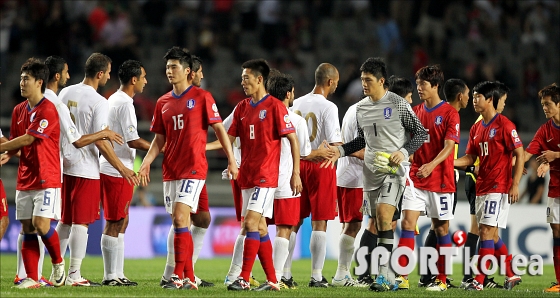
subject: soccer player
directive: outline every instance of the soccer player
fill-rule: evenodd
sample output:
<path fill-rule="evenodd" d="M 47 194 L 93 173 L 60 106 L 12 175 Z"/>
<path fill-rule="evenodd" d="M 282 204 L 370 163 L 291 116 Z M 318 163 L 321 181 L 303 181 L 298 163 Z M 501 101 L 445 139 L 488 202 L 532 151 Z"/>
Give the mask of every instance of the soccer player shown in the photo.
<path fill-rule="evenodd" d="M 264 59 L 254 59 L 243 63 L 242 79 L 241 84 L 245 93 L 249 98 L 242 101 L 236 106 L 231 126 L 228 131 L 230 141 L 234 143 L 235 137 L 239 137 L 241 142 L 241 168 L 246 169 L 239 178 L 238 182 L 242 192 L 243 204 L 242 212 L 244 229 L 246 236 L 244 241 L 242 269 L 238 279 L 228 286 L 228 290 L 248 290 L 250 274 L 256 257 L 258 255 L 268 280 L 255 290 L 261 291 L 270 290 L 279 290 L 272 258 L 272 247 L 268 234 L 265 218 L 272 218 L 275 189 L 278 185 L 281 142 L 281 137 L 285 136 L 290 142 L 293 166 L 290 182 L 293 197 L 302 191 L 301 181 L 299 175 L 299 162 L 300 158 L 298 141 L 286 107 L 277 99 L 267 94 L 265 84 L 271 69 Z"/>
<path fill-rule="evenodd" d="M 137 286 L 136 282 L 130 281 L 124 274 L 124 237 L 129 219 L 128 213 L 134 190 L 134 186 L 128 183 L 104 156 L 100 156 L 100 175 L 104 215 L 106 223 L 101 239 L 101 247 L 104 265 L 104 274 L 102 285 L 113 286 Z M 147 151 L 150 146 L 149 142 L 139 137 L 137 127 L 137 119 L 133 103 L 134 94 L 141 93 L 147 83 L 146 72 L 141 62 L 133 60 L 127 60 L 119 67 L 118 76 L 121 88 L 108 98 L 109 107 L 108 124 L 115 132 L 123 136 L 126 145 L 115 144 L 114 148 L 115 154 L 128 169 L 132 169 L 137 149 Z"/>
<path fill-rule="evenodd" d="M 156 133 L 149 150 L 142 163 L 139 173 L 142 185 L 148 185 L 150 166 L 165 144 L 165 148 L 163 164 L 163 181 L 166 211 L 171 215 L 174 228 L 174 253 L 175 263 L 174 272 L 163 287 L 169 289 L 198 289 L 195 281 L 192 261 L 193 247 L 192 237 L 189 228 L 191 224 L 190 213 L 197 211 L 199 197 L 205 181 L 208 167 L 205 154 L 205 148 L 207 136 L 207 127 L 211 125 L 225 150 L 228 157 L 228 166 L 229 172 L 235 179 L 237 175 L 237 168 L 225 129 L 221 123 L 221 118 L 214 100 L 210 93 L 190 84 L 187 78 L 192 68 L 192 57 L 189 52 L 178 47 L 171 47 L 164 57 L 166 64 L 166 75 L 169 81 L 173 86 L 173 90 L 158 98 L 150 131 Z"/>
<path fill-rule="evenodd" d="M 415 74 L 418 94 L 423 104 L 416 105 L 413 110 L 428 133 L 428 138 L 422 146 L 414 153 L 410 171 L 411 184 L 406 186 L 402 203 L 403 215 L 401 235 L 398 246 L 408 247 L 414 252 L 414 230 L 421 212 L 425 212 L 432 220 L 432 225 L 437 237 L 437 250 L 446 247 L 451 247 L 451 240 L 448 230 L 449 222 L 453 217 L 454 194 L 456 189 L 455 176 L 453 165 L 455 145 L 459 143 L 459 116 L 457 110 L 439 97 L 438 93 L 444 81 L 444 76 L 441 68 L 437 65 L 422 67 Z M 445 273 L 445 256 L 441 253 L 437 262 L 438 274 L 434 282 L 427 286 L 426 291 L 447 291 L 447 277 Z M 399 264 L 404 267 L 408 263 L 407 258 L 404 256 L 399 258 Z M 403 276 L 403 283 L 408 284 L 408 276 Z"/>
<path fill-rule="evenodd" d="M 328 287 L 328 283 L 322 274 L 326 253 L 326 230 L 328 220 L 333 220 L 336 216 L 336 201 L 337 197 L 336 178 L 336 170 L 332 168 L 320 168 L 319 164 L 312 161 L 302 160 L 301 165 L 301 178 L 304 186 L 300 200 L 301 205 L 300 210 L 302 220 L 311 214 L 312 228 L 310 247 L 312 262 L 312 272 L 309 287 Z M 338 114 L 338 107 L 326 97 L 334 93 L 338 85 L 339 77 L 338 70 L 330 63 L 321 63 L 315 71 L 315 86 L 310 93 L 296 99 L 291 110 L 301 116 L 308 122 L 308 134 L 312 149 L 317 149 L 321 146 L 323 140 L 334 146 L 342 144 Z"/>
<path fill-rule="evenodd" d="M 369 225 L 377 224 L 378 236 L 378 244 L 391 253 L 393 246 L 392 218 L 403 193 L 405 184 L 405 177 L 396 174 L 395 166 L 401 167 L 401 162 L 406 162 L 410 156 L 423 144 L 427 137 L 427 133 L 408 103 L 401 97 L 387 90 L 387 75 L 386 66 L 381 58 L 368 58 L 360 68 L 362 85 L 365 97 L 356 105 L 356 115 L 358 127 L 358 137 L 351 141 L 336 147 L 335 156 L 321 165 L 325 167 L 329 166 L 340 157 L 346 156 L 365 148 L 363 173 L 364 189 L 364 212 L 370 216 L 376 215 L 376 222 L 368 223 L 367 230 L 373 230 Z M 379 267 L 379 275 L 369 288 L 375 291 L 393 290 L 396 285 L 387 280 L 389 269 L 387 264 Z M 385 151 L 390 152 L 389 162 L 373 166 L 379 154 Z"/>
<path fill-rule="evenodd" d="M 9 224 L 8 204 L 7 202 L 6 193 L 0 176 L 0 241 L 2 238 L 6 231 Z M 3 136 L 1 129 L 0 130 L 0 143 L 3 143 L 8 141 L 8 139 Z"/>
<path fill-rule="evenodd" d="M 62 199 L 62 217 L 57 226 L 57 230 L 66 241 L 61 242 L 61 253 L 65 253 L 67 244 L 70 248 L 70 263 L 66 280 L 66 285 L 77 286 L 100 286 L 84 278 L 81 274 L 81 263 L 86 254 L 88 234 L 88 226 L 98 219 L 100 213 L 101 191 L 99 157 L 99 152 L 108 160 L 129 183 L 138 184 L 138 179 L 133 171 L 127 168 L 118 158 L 113 150 L 111 143 L 105 140 L 101 140 L 81 148 L 76 148 L 70 139 L 62 138 L 61 144 L 64 155 L 64 161 Z M 93 53 L 87 60 L 85 66 L 85 79 L 80 83 L 64 88 L 60 93 L 60 100 L 67 105 L 70 111 L 70 115 L 80 135 L 93 134 L 106 128 L 108 124 L 109 106 L 108 101 L 102 96 L 97 93 L 97 87 L 105 85 L 110 76 L 111 66 L 111 59 L 100 53 Z"/>
<path fill-rule="evenodd" d="M 544 292 L 556 293 L 560 293 L 560 88 L 556 84 L 552 84 L 541 89 L 538 94 L 542 104 L 545 117 L 550 120 L 540 127 L 525 151 L 525 162 L 529 160 L 533 155 L 538 155 L 537 161 L 542 164 L 548 164 L 550 167 L 550 176 L 547 209 L 547 222 L 551 225 L 553 240 L 553 246 L 554 266 L 556 281 Z"/>
<path fill-rule="evenodd" d="M 519 200 L 518 184 L 523 172 L 523 163 L 519 162 L 515 164 L 512 177 L 512 156 L 515 156 L 516 160 L 523 160 L 524 154 L 521 141 L 513 123 L 504 116 L 497 112 L 496 108 L 500 99 L 500 85 L 495 82 L 484 81 L 478 84 L 473 89 L 473 104 L 476 111 L 484 117 L 471 128 L 465 156 L 455 160 L 455 166 L 462 167 L 474 164 L 476 157 L 480 159 L 480 167 L 476 183 L 476 214 L 479 225 L 480 239 L 480 245 L 479 254 L 481 258 L 487 255 L 495 255 L 499 260 L 501 256 L 505 256 L 506 277 L 504 283 L 504 288 L 509 290 L 521 282 L 521 278 L 513 273 L 511 267 L 511 255 L 508 255 L 507 248 L 497 234 L 497 228 L 506 228 L 509 206 Z M 485 274 L 481 271 L 465 289 L 483 291 Z M 489 265 L 481 263 L 478 268 L 486 267 Z"/>
<path fill-rule="evenodd" d="M 60 198 L 57 193 L 60 192 L 61 184 L 60 178 L 61 174 L 59 150 L 60 125 L 56 109 L 50 101 L 44 99 L 43 94 L 45 89 L 49 71 L 45 64 L 34 58 L 30 58 L 21 66 L 20 94 L 28 100 L 14 109 L 12 116 L 12 123 L 11 140 L 0 144 L 0 152 L 21 150 L 18 172 L 16 199 L 16 218 L 21 222 L 23 231 L 22 257 L 27 276 L 17 287 L 22 288 L 36 288 L 40 287 L 38 272 L 39 246 L 37 235 L 41 237 L 52 259 L 52 273 L 50 279 L 55 287 L 63 285 L 65 276 L 64 261 L 60 254 L 60 247 L 58 233 L 50 225 L 51 219 L 60 219 Z"/>
<path fill-rule="evenodd" d="M 412 98 L 413 86 L 411 82 L 407 79 L 403 77 L 400 77 L 393 75 L 389 77 L 388 81 L 389 87 L 388 85 L 388 90 L 402 97 L 410 104 L 412 104 Z"/>

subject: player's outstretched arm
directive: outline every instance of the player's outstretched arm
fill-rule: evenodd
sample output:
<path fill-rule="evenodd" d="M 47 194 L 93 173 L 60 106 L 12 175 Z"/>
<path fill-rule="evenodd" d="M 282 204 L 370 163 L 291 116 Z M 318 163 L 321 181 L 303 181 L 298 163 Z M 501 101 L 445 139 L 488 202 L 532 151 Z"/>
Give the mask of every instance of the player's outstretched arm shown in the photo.
<path fill-rule="evenodd" d="M 286 134 L 286 138 L 290 141 L 291 152 L 293 161 L 293 165 L 292 176 L 290 181 L 290 185 L 294 196 L 302 192 L 302 185 L 300 175 L 300 154 L 299 143 L 297 137 L 295 133 Z"/>
<path fill-rule="evenodd" d="M 467 154 L 455 160 L 454 161 L 454 166 L 457 167 L 464 167 L 474 165 L 474 163 L 476 160 L 476 156 L 469 154 Z"/>
<path fill-rule="evenodd" d="M 512 184 L 509 191 L 508 200 L 511 205 L 519 201 L 519 183 L 523 173 L 524 163 L 519 162 L 514 165 L 513 170 L 513 175 Z M 518 160 L 524 160 L 524 152 L 523 147 L 519 147 L 513 150 L 513 156 Z"/>
<path fill-rule="evenodd" d="M 550 165 L 547 163 L 546 163 L 539 165 L 539 167 L 537 169 L 537 173 L 539 177 L 544 177 L 549 170 L 550 169 Z"/>
<path fill-rule="evenodd" d="M 206 144 L 206 151 L 217 150 L 222 149 L 222 146 L 219 140 L 216 140 L 212 142 Z"/>
<path fill-rule="evenodd" d="M 95 142 L 95 144 L 98 148 L 101 153 L 114 168 L 119 172 L 121 176 L 127 180 L 129 184 L 134 185 L 139 185 L 139 180 L 134 171 L 125 167 L 124 165 L 116 155 L 112 147 L 110 142 L 106 140 L 100 140 Z"/>
<path fill-rule="evenodd" d="M 332 158 L 333 157 L 335 153 L 333 149 L 331 149 L 335 147 L 329 147 L 329 145 L 325 139 L 321 144 L 318 149 L 316 149 L 312 150 L 310 154 L 306 156 L 302 156 L 301 158 L 308 161 L 321 161 Z"/>
<path fill-rule="evenodd" d="M 335 155 L 331 158 L 324 161 L 323 162 L 320 167 L 322 168 L 330 166 L 332 169 L 335 163 L 340 157 L 349 156 L 356 152 L 361 150 L 365 148 L 366 144 L 363 131 L 359 125 L 357 125 L 358 132 L 358 136 L 353 140 L 344 144 L 333 147 L 335 146 L 329 147 L 334 151 Z"/>
<path fill-rule="evenodd" d="M 25 134 L 6 142 L 0 144 L 0 152 L 11 151 L 19 150 L 22 147 L 31 145 L 35 140 L 36 139 L 33 135 Z"/>
<path fill-rule="evenodd" d="M 160 134 L 156 133 L 148 151 L 144 158 L 139 171 L 138 176 L 140 180 L 140 184 L 143 186 L 147 186 L 148 182 L 150 181 L 149 177 L 150 171 L 150 165 L 161 151 L 165 144 L 165 136 Z"/>
<path fill-rule="evenodd" d="M 233 137 L 228 135 L 222 123 L 215 123 L 211 125 L 215 132 L 217 138 L 227 156 L 228 160 L 228 174 L 232 179 L 236 180 L 238 173 L 237 163 L 234 156 L 232 148 L 232 144 L 234 139 Z"/>
<path fill-rule="evenodd" d="M 106 127 L 106 128 L 102 130 L 95 133 L 86 135 L 82 135 L 80 139 L 76 140 L 72 145 L 76 148 L 81 148 L 88 145 L 96 142 L 100 140 L 109 140 L 112 147 L 114 142 L 118 143 L 119 145 L 123 145 L 124 143 L 123 137 L 115 132 Z"/>
<path fill-rule="evenodd" d="M 448 158 L 449 155 L 452 154 L 455 147 L 455 141 L 451 140 L 445 140 L 444 143 L 444 147 L 439 153 L 432 161 L 421 166 L 420 167 L 417 172 L 417 176 L 421 178 L 425 178 L 429 176 L 435 167 Z"/>
<path fill-rule="evenodd" d="M 556 159 L 560 158 L 560 151 L 556 151 L 546 150 L 547 151 L 542 151 L 542 154 L 536 158 L 538 163 L 549 163 L 555 160 Z"/>

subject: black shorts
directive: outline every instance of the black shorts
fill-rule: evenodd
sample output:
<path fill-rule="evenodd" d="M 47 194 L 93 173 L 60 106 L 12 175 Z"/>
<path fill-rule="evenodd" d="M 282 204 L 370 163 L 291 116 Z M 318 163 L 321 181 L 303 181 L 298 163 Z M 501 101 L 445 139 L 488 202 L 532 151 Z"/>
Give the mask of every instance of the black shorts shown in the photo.
<path fill-rule="evenodd" d="M 475 216 L 476 212 L 475 208 L 476 194 L 476 182 L 473 178 L 468 172 L 465 178 L 465 191 L 470 207 L 470 214 Z"/>

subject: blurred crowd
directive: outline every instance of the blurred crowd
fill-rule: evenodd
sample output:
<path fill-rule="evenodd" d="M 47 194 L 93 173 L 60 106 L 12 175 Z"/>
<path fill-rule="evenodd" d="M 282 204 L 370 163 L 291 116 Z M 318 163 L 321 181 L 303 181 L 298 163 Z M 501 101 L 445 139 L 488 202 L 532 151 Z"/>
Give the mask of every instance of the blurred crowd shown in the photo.
<path fill-rule="evenodd" d="M 44 0 L 0 0 L 0 73 L 2 104 L 0 111 L 2 117 L 9 118 L 14 105 L 20 101 L 18 84 L 20 63 L 30 56 L 42 57 L 57 55 L 64 57 L 70 65 L 70 85 L 82 80 L 85 58 L 97 50 L 112 57 L 114 70 L 126 59 L 137 59 L 143 62 L 147 71 L 148 84 L 144 94 L 136 95 L 135 104 L 141 121 L 150 122 L 156 99 L 171 88 L 164 75 L 163 53 L 174 44 L 185 47 L 202 58 L 204 74 L 203 87 L 211 91 L 219 105 L 224 118 L 244 95 L 240 86 L 241 62 L 251 58 L 265 58 L 274 67 L 293 76 L 296 81 L 296 97 L 311 91 L 314 82 L 313 71 L 320 62 L 330 62 L 340 70 L 341 77 L 338 88 L 331 100 L 338 104 L 341 115 L 362 95 L 358 67 L 369 56 L 385 57 L 390 73 L 412 79 L 416 70 L 428 64 L 440 63 L 447 78 L 463 78 L 471 87 L 481 80 L 499 80 L 507 84 L 512 90 L 504 113 L 515 122 L 521 131 L 534 131 L 544 120 L 536 93 L 540 88 L 553 82 L 560 83 L 560 18 L 560 2 L 553 0 L 452 0 L 399 0 L 385 1 L 363 0 L 303 0 L 299 1 L 257 0 L 81 0 L 64 1 Z M 99 91 L 103 94 L 110 94 L 119 87 L 115 72 L 111 83 Z M 476 116 L 471 108 L 461 114 L 463 123 L 473 123 Z"/>

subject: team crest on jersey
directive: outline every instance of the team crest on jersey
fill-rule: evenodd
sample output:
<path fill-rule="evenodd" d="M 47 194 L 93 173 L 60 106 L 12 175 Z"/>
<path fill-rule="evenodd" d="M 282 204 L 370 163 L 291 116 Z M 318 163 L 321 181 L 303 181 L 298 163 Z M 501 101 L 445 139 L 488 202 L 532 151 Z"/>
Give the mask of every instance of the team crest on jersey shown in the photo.
<path fill-rule="evenodd" d="M 496 129 L 494 128 L 492 128 L 489 133 L 489 137 L 492 138 L 496 135 Z"/>
<path fill-rule="evenodd" d="M 266 118 L 267 112 L 266 110 L 261 110 L 259 113 L 259 119 L 262 121 Z"/>
<path fill-rule="evenodd" d="M 514 128 L 511 132 L 512 137 L 514 138 L 514 142 L 516 143 L 520 142 L 520 138 L 519 138 L 518 134 Z"/>
<path fill-rule="evenodd" d="M 212 109 L 214 112 L 218 112 L 218 109 L 216 104 L 214 104 L 216 103 L 212 104 Z"/>
<path fill-rule="evenodd" d="M 386 119 L 390 119 L 392 115 L 392 108 L 388 107 L 387 106 L 384 110 L 384 118 Z"/>
<path fill-rule="evenodd" d="M 74 134 L 76 132 L 74 128 L 75 127 L 70 127 L 69 129 L 68 127 L 68 131 L 70 134 Z"/>
<path fill-rule="evenodd" d="M 48 120 L 44 119 L 42 119 L 39 124 L 40 127 L 44 129 L 47 128 L 49 123 L 48 124 Z"/>
<path fill-rule="evenodd" d="M 127 129 L 129 133 L 134 133 L 132 132 L 136 131 L 136 127 L 132 125 L 130 125 Z"/>
<path fill-rule="evenodd" d="M 437 116 L 435 120 L 435 124 L 438 125 L 442 124 L 443 120 L 443 117 L 441 116 Z"/>
<path fill-rule="evenodd" d="M 186 105 L 188 109 L 193 109 L 195 105 L 195 101 L 194 99 L 190 99 L 187 101 L 187 105 Z"/>
<path fill-rule="evenodd" d="M 284 122 L 286 123 L 290 123 L 290 120 L 289 115 L 286 114 L 284 117 Z"/>

